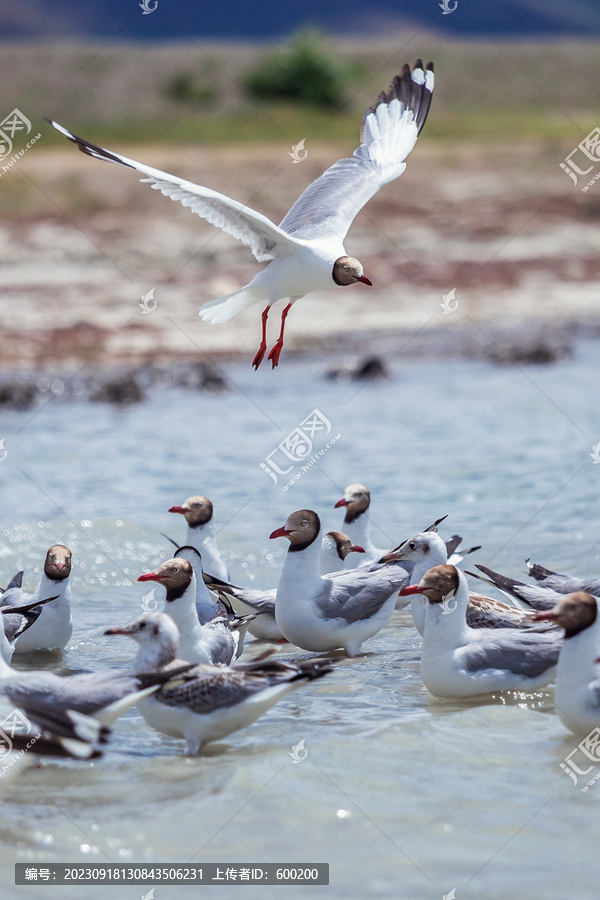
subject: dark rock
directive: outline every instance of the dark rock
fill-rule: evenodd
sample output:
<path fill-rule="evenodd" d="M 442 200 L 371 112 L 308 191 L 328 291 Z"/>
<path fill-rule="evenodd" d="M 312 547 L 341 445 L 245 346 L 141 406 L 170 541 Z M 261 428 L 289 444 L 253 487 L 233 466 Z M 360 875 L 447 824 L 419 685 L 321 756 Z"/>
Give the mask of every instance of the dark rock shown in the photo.
<path fill-rule="evenodd" d="M 348 357 L 344 362 L 343 366 L 326 371 L 325 377 L 332 380 L 345 381 L 358 381 L 362 380 L 367 381 L 385 379 L 389 377 L 386 366 L 382 359 L 377 356 L 367 356 L 361 360 L 354 357 Z"/>
<path fill-rule="evenodd" d="M 30 408 L 35 402 L 37 394 L 37 389 L 34 383 L 26 383 L 13 382 L 0 384 L 0 406 L 5 406 L 17 410 L 25 410 Z"/>
<path fill-rule="evenodd" d="M 133 375 L 129 374 L 124 374 L 101 385 L 95 392 L 90 395 L 90 401 L 95 402 L 106 402 L 119 405 L 126 405 L 141 402 L 145 399 L 144 393 Z"/>

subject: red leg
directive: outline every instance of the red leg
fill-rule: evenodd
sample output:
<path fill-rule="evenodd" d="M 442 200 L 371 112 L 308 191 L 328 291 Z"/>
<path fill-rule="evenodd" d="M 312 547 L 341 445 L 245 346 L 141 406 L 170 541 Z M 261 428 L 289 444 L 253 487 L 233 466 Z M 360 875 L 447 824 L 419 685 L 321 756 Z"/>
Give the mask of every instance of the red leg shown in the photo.
<path fill-rule="evenodd" d="M 263 359 L 267 349 L 266 337 L 267 321 L 270 305 L 265 308 L 262 314 L 262 329 L 261 342 L 258 350 L 253 360 L 252 365 L 256 371 L 257 370 Z"/>
<path fill-rule="evenodd" d="M 292 305 L 291 301 L 284 309 L 281 316 L 281 327 L 279 336 L 270 353 L 267 359 L 272 360 L 272 368 L 274 369 L 278 364 L 284 341 L 284 336 L 285 322 L 290 309 Z"/>

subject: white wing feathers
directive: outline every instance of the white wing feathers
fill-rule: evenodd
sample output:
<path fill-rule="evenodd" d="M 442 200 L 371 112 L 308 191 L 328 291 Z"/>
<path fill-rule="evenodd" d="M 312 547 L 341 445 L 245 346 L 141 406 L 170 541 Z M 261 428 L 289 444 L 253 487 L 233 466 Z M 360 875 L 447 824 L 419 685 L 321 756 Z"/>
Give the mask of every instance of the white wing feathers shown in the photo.
<path fill-rule="evenodd" d="M 406 166 L 404 161 L 413 148 L 427 117 L 434 85 L 433 64 L 429 63 L 426 70 L 418 59 L 413 70 L 406 64 L 400 76 L 395 77 L 388 93 L 381 92 L 375 107 L 367 110 L 363 119 L 360 132 L 361 144 L 351 158 L 339 160 L 307 188 L 285 216 L 279 227 L 263 215 L 224 195 L 102 148 L 78 137 L 51 119 L 45 119 L 83 152 L 95 158 L 130 167 L 147 176 L 142 180 L 173 200 L 177 200 L 210 223 L 236 238 L 249 247 L 260 263 L 294 251 L 300 240 L 343 239 L 357 213 L 384 185 L 401 175 Z"/>
<path fill-rule="evenodd" d="M 375 107 L 366 111 L 361 127 L 361 144 L 350 158 L 339 160 L 307 188 L 280 223 L 281 229 L 298 238 L 311 239 L 334 237 L 344 239 L 354 218 L 366 203 L 386 184 L 400 176 L 406 168 L 405 159 L 413 148 L 427 117 L 434 85 L 433 66 L 430 62 L 425 72 L 419 59 L 411 73 L 409 66 L 405 65 L 401 76 L 396 76 L 388 93 L 381 92 Z"/>
<path fill-rule="evenodd" d="M 130 167 L 147 176 L 142 182 L 151 184 L 152 188 L 181 203 L 199 216 L 247 245 L 260 263 L 292 250 L 296 245 L 296 241 L 267 218 L 249 207 L 215 191 L 109 151 L 78 137 L 51 119 L 45 119 L 58 131 L 77 145 L 81 151 L 95 158 Z"/>

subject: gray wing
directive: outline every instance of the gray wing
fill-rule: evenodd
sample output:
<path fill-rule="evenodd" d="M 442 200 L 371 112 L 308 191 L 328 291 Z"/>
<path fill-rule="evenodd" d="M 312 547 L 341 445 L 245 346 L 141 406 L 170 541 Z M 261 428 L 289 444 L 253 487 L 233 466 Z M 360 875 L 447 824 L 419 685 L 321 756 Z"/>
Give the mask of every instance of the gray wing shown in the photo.
<path fill-rule="evenodd" d="M 210 655 L 214 664 L 230 665 L 236 650 L 236 643 L 232 633 L 223 621 L 214 621 L 203 626 L 203 634 L 210 649 Z"/>
<path fill-rule="evenodd" d="M 383 186 L 400 176 L 406 168 L 405 160 L 413 148 L 429 112 L 434 80 L 432 63 L 424 72 L 422 62 L 418 60 L 412 73 L 406 64 L 400 76 L 396 76 L 388 94 L 381 92 L 376 107 L 367 109 L 362 122 L 360 137 L 361 143 L 351 158 L 340 159 L 308 187 L 288 212 L 280 224 L 281 229 L 294 237 L 311 239 L 337 237 L 343 240 L 358 212 Z"/>
<path fill-rule="evenodd" d="M 1 590 L 0 593 L 4 593 L 7 591 L 14 589 L 22 589 L 22 584 L 24 572 L 25 571 L 21 570 L 14 575 L 11 579 L 6 588 Z"/>
<path fill-rule="evenodd" d="M 157 701 L 168 706 L 186 708 L 198 714 L 208 714 L 218 709 L 234 706 L 269 687 L 269 680 L 262 677 L 231 669 L 218 669 L 208 666 L 198 666 L 192 671 L 197 677 L 186 680 L 176 687 L 160 690 L 154 696 Z"/>
<path fill-rule="evenodd" d="M 258 590 L 244 589 L 239 589 L 231 594 L 238 598 L 243 602 L 257 611 L 271 615 L 275 615 L 275 602 L 277 589 L 271 589 L 262 591 Z"/>
<path fill-rule="evenodd" d="M 553 574 L 540 582 L 540 586 L 564 595 L 573 592 L 582 591 L 590 593 L 596 597 L 600 593 L 600 579 L 597 578 L 593 579 L 579 578 L 557 574 Z"/>
<path fill-rule="evenodd" d="M 124 672 L 115 671 L 88 673 L 63 677 L 45 671 L 21 672 L 7 680 L 0 681 L 0 689 L 16 705 L 21 705 L 29 702 L 54 705 L 63 709 L 69 709 L 89 715 L 105 707 L 137 689 L 137 678 Z"/>
<path fill-rule="evenodd" d="M 467 572 L 466 573 L 492 585 L 518 599 L 526 603 L 534 609 L 540 611 L 550 609 L 562 598 L 562 594 L 540 584 L 528 585 L 510 577 L 498 573 L 483 565 L 477 564 L 476 567 L 490 579 L 488 580 L 475 573 Z"/>
<path fill-rule="evenodd" d="M 387 566 L 385 572 L 366 572 L 362 573 L 358 570 L 350 570 L 323 577 L 323 587 L 315 602 L 325 619 L 342 618 L 349 624 L 363 619 L 367 619 L 378 613 L 384 604 L 407 578 L 401 569 L 396 577 L 386 570 L 394 567 Z"/>
<path fill-rule="evenodd" d="M 46 118 L 49 123 L 69 140 L 76 144 L 81 151 L 92 157 L 132 168 L 147 176 L 141 181 L 151 184 L 152 188 L 177 201 L 216 227 L 236 238 L 249 247 L 257 260 L 261 262 L 270 260 L 283 253 L 293 251 L 297 242 L 262 214 L 220 193 L 107 150 L 78 137 L 54 121 Z"/>
<path fill-rule="evenodd" d="M 0 595 L 0 607 L 17 606 L 28 602 L 33 596 L 33 594 L 23 591 L 21 587 L 16 586 L 14 587 L 7 587 L 6 591 Z"/>
<path fill-rule="evenodd" d="M 481 628 L 474 643 L 465 648 L 465 658 L 467 670 L 473 673 L 488 669 L 506 670 L 518 675 L 530 678 L 538 677 L 557 664 L 562 638 L 561 634 L 543 634 L 520 631 L 507 632 L 500 629 L 496 631 Z"/>

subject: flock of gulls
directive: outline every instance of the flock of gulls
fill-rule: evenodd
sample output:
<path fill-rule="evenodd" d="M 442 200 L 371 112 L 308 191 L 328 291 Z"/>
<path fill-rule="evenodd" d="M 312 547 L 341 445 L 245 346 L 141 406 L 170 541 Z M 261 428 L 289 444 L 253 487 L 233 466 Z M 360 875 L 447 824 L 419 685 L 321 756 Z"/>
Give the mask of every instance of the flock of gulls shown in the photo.
<path fill-rule="evenodd" d="M 258 262 L 269 263 L 248 284 L 231 294 L 204 303 L 198 315 L 212 324 L 224 323 L 243 310 L 259 303 L 263 304 L 261 342 L 252 364 L 257 370 L 267 353 L 267 320 L 271 306 L 282 298 L 288 301 L 281 314 L 280 332 L 268 356 L 273 368 L 278 365 L 283 346 L 286 319 L 293 304 L 311 292 L 360 283 L 372 286 L 360 261 L 346 254 L 344 241 L 355 217 L 370 199 L 384 186 L 399 177 L 406 168 L 406 159 L 413 148 L 428 116 L 434 85 L 433 63 L 423 64 L 419 58 L 412 69 L 405 63 L 401 74 L 395 77 L 388 92 L 382 91 L 375 105 L 366 110 L 360 129 L 360 145 L 351 157 L 339 160 L 305 189 L 278 226 L 262 214 L 223 194 L 105 149 L 77 136 L 51 119 L 44 117 L 52 126 L 85 153 L 95 158 L 131 168 L 144 175 L 143 181 L 249 247 Z"/>
<path fill-rule="evenodd" d="M 134 704 L 151 727 L 166 735 L 185 740 L 188 754 L 253 723 L 290 692 L 334 672 L 339 652 L 356 657 L 366 643 L 391 622 L 395 609 L 409 607 L 415 628 L 422 637 L 421 674 L 425 686 L 435 698 L 467 698 L 505 690 L 525 692 L 539 689 L 556 679 L 556 709 L 563 723 L 573 732 L 588 732 L 600 722 L 600 626 L 596 596 L 600 596 L 600 581 L 573 578 L 530 564 L 528 585 L 479 566 L 479 577 L 496 587 L 503 599 L 472 592 L 460 567 L 459 536 L 444 541 L 437 531 L 444 518 L 392 548 L 376 548 L 369 534 L 370 491 L 353 483 L 334 506 L 345 511 L 341 529 L 323 535 L 319 513 L 308 509 L 295 510 L 269 537 L 289 542 L 277 587 L 263 591 L 233 585 L 217 546 L 213 507 L 206 497 L 194 496 L 169 510 L 186 518 L 188 534 L 171 559 L 137 579 L 164 588 L 164 612 L 147 609 L 133 622 L 108 628 L 105 635 L 130 638 L 138 648 L 128 668 L 62 676 L 31 668 L 32 651 L 64 651 L 72 636 L 70 592 L 71 551 L 59 544 L 48 549 L 40 583 L 32 595 L 25 593 L 19 572 L 0 595 L 0 693 L 38 727 L 33 753 L 89 758 L 100 753 L 113 723 Z M 271 304 L 286 298 L 279 336 L 268 357 L 277 366 L 283 345 L 285 321 L 292 304 L 314 290 L 370 282 L 360 261 L 347 255 L 343 243 L 354 217 L 378 190 L 401 174 L 428 115 L 434 84 L 433 65 L 417 61 L 412 71 L 407 64 L 361 121 L 360 145 L 351 158 L 339 160 L 307 188 L 278 226 L 266 217 L 231 198 L 89 143 L 49 119 L 52 125 L 88 155 L 137 170 L 151 186 L 249 246 L 258 261 L 269 264 L 243 289 L 205 304 L 199 314 L 210 323 L 223 322 L 254 303 L 263 303 L 261 344 L 252 364 L 258 369 L 266 353 L 267 320 Z M 305 652 L 296 659 L 276 659 L 276 645 L 285 641 Z M 265 643 L 250 660 L 243 656 L 248 634 Z M 13 749 L 19 749 L 24 739 L 14 734 Z M 11 665 L 13 652 L 21 658 L 19 669 Z"/>
<path fill-rule="evenodd" d="M 0 693 L 38 727 L 31 754 L 91 758 L 100 754 L 114 722 L 134 704 L 152 729 L 185 741 L 188 754 L 198 753 L 204 745 L 253 724 L 276 703 L 303 684 L 335 673 L 336 659 L 361 654 L 363 645 L 385 627 L 406 625 L 404 617 L 391 622 L 395 609 L 410 608 L 415 628 L 422 635 L 421 676 L 428 691 L 435 697 L 460 699 L 508 690 L 530 693 L 556 680 L 556 709 L 562 721 L 572 732 L 588 732 L 600 722 L 600 622 L 597 615 L 600 580 L 569 577 L 528 562 L 529 585 L 479 566 L 480 578 L 500 590 L 504 600 L 472 592 L 459 565 L 479 546 L 460 552 L 461 536 L 455 535 L 444 541 L 438 531 L 446 516 L 390 550 L 374 547 L 369 525 L 370 491 L 361 484 L 351 484 L 334 506 L 343 510 L 342 530 L 323 534 L 318 513 L 308 509 L 295 511 L 269 537 L 289 541 L 277 587 L 268 591 L 233 586 L 226 565 L 218 550 L 213 505 L 207 497 L 193 496 L 168 511 L 183 516 L 188 526 L 184 544 L 154 571 L 139 574 L 138 581 L 164 587 L 164 611 L 146 611 L 131 623 L 107 628 L 104 635 L 133 639 L 138 649 L 128 668 L 63 675 L 32 668 L 34 650 L 61 653 L 69 644 L 73 629 L 71 610 L 71 550 L 60 544 L 48 549 L 39 584 L 31 595 L 23 591 L 23 571 L 16 574 L 0 596 Z M 276 644 L 286 642 L 312 655 L 282 660 L 275 657 Z M 24 738 L 14 735 L 13 750 L 22 749 Z M 249 644 L 256 653 L 249 661 L 242 655 Z M 19 669 L 11 666 L 13 652 L 19 656 Z"/>

